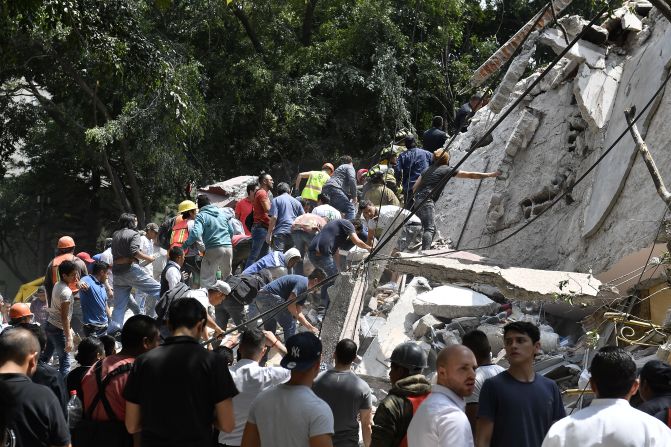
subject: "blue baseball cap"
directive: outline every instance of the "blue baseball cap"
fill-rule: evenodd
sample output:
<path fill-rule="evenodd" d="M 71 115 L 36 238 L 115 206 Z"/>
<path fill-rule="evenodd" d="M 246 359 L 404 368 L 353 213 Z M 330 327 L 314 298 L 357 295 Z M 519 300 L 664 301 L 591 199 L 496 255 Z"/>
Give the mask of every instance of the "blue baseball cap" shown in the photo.
<path fill-rule="evenodd" d="M 301 332 L 288 338 L 285 344 L 287 350 L 287 354 L 283 358 L 280 363 L 282 367 L 294 371 L 304 371 L 313 366 L 316 361 L 321 360 L 322 344 L 318 337 L 311 332 Z"/>

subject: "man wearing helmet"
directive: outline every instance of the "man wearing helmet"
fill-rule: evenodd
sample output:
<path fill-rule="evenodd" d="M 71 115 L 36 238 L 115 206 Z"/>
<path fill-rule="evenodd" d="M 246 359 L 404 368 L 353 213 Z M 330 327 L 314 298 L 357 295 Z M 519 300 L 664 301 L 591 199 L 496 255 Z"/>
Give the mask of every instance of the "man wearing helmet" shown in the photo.
<path fill-rule="evenodd" d="M 431 393 L 431 384 L 421 372 L 427 365 L 427 355 L 420 346 L 412 342 L 406 342 L 396 347 L 392 353 L 390 361 L 391 365 L 389 376 L 392 387 L 387 396 L 380 403 L 373 419 L 372 438 L 370 447 L 407 447 L 406 432 L 414 414 L 421 403 Z"/>
<path fill-rule="evenodd" d="M 321 192 L 324 185 L 330 178 L 334 171 L 334 165 L 328 162 L 323 164 L 321 171 L 308 171 L 299 173 L 295 182 L 295 188 L 298 192 L 302 180 L 307 179 L 306 184 L 301 193 L 301 197 L 309 204 L 310 208 L 312 208 L 318 205 L 318 197 Z"/>
<path fill-rule="evenodd" d="M 190 232 L 193 228 L 198 209 L 197 204 L 190 200 L 184 200 L 178 206 L 178 215 L 172 228 L 169 249 L 177 246 L 181 247 L 184 242 L 188 239 Z M 198 241 L 196 245 L 186 248 L 184 251 L 185 260 L 182 269 L 189 274 L 191 283 L 198 285 L 199 281 L 197 275 L 200 270 L 198 264 L 199 251 Z"/>

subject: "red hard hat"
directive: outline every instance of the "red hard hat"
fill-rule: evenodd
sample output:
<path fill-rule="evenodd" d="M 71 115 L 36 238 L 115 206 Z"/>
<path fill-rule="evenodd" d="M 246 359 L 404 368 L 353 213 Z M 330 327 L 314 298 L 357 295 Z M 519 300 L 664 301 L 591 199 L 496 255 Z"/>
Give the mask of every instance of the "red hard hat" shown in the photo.
<path fill-rule="evenodd" d="M 59 239 L 57 245 L 58 250 L 59 249 L 64 249 L 71 248 L 75 247 L 75 242 L 72 237 L 68 236 L 64 236 L 60 238 Z"/>
<path fill-rule="evenodd" d="M 32 312 L 30 310 L 29 306 L 25 303 L 14 303 L 10 308 L 9 313 L 9 317 L 10 321 L 12 320 L 16 320 L 20 319 L 24 317 L 33 316 Z"/>

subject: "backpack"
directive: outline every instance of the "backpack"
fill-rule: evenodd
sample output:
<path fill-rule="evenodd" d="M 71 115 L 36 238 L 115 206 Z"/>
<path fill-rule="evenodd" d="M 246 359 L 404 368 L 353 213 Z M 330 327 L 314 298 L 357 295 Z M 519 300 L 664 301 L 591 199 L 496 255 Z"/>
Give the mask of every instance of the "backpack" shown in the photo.
<path fill-rule="evenodd" d="M 268 271 L 264 269 L 257 274 L 245 275 L 244 274 L 228 276 L 225 281 L 230 285 L 231 291 L 228 297 L 233 299 L 243 305 L 252 303 L 261 289 L 270 282 L 272 281 L 272 277 Z"/>
<path fill-rule="evenodd" d="M 159 227 L 158 236 L 157 236 L 160 247 L 166 250 L 170 250 L 170 243 L 171 239 L 172 229 L 176 221 L 176 217 L 166 219 Z"/>
<path fill-rule="evenodd" d="M 166 323 L 169 308 L 174 301 L 183 297 L 188 292 L 191 290 L 188 285 L 180 282 L 173 288 L 165 292 L 157 302 L 155 308 L 158 324 L 162 325 Z"/>
<path fill-rule="evenodd" d="M 253 209 L 247 216 L 244 223 L 247 229 L 249 229 L 251 232 L 252 225 L 253 227 L 254 216 Z"/>
<path fill-rule="evenodd" d="M 98 391 L 90 407 L 84 412 L 82 420 L 78 424 L 72 432 L 72 443 L 73 447 L 129 447 L 133 446 L 133 441 L 132 437 L 126 430 L 124 422 L 117 419 L 105 394 L 105 389 L 114 377 L 130 371 L 133 365 L 132 363 L 127 363 L 109 372 L 103 380 L 101 376 L 102 374 L 102 359 L 93 366 L 98 387 Z M 92 417 L 96 407 L 101 401 L 109 420 L 107 421 L 94 421 Z"/>
<path fill-rule="evenodd" d="M 431 393 L 427 393 L 427 394 L 415 396 L 408 396 L 404 397 L 412 404 L 413 417 L 417 410 L 421 404 Z M 407 432 L 398 447 L 408 447 Z"/>

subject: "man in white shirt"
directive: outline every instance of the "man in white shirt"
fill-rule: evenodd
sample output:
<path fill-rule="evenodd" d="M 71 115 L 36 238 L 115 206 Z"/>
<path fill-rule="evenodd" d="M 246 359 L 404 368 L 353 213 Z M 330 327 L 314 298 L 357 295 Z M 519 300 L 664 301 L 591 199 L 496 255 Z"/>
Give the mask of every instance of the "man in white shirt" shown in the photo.
<path fill-rule="evenodd" d="M 422 228 L 420 218 L 413 214 L 408 221 L 404 223 L 404 221 L 411 212 L 397 206 L 392 205 L 376 206 L 369 200 L 365 200 L 360 203 L 359 208 L 367 222 L 368 230 L 368 239 L 367 243 L 371 245 L 375 236 L 379 240 L 383 237 L 388 238 L 394 229 L 403 224 L 402 232 L 397 244 L 398 251 L 407 252 L 417 251 L 421 246 Z"/>
<path fill-rule="evenodd" d="M 333 221 L 331 220 L 341 219 L 342 215 L 340 211 L 334 207 L 330 205 L 330 199 L 328 195 L 321 193 L 318 197 L 318 201 L 319 205 L 312 209 L 311 213 L 319 216 L 323 218 L 328 222 Z"/>
<path fill-rule="evenodd" d="M 472 393 L 475 382 L 477 363 L 474 355 L 468 348 L 462 345 L 452 345 L 442 350 L 439 354 L 437 360 L 437 383 L 432 389 L 432 393 L 424 400 L 415 413 L 408 428 L 407 437 L 409 446 L 472 447 L 474 443 L 471 428 L 464 410 L 466 405 L 464 398 Z"/>
<path fill-rule="evenodd" d="M 219 444 L 227 447 L 240 446 L 244 429 L 252 402 L 261 391 L 287 381 L 291 374 L 289 370 L 279 367 L 261 367 L 259 362 L 267 351 L 274 347 L 286 355 L 286 347 L 270 332 L 253 328 L 247 330 L 241 334 L 238 349 L 241 359 L 234 365 L 229 368 L 230 372 L 239 394 L 233 398 L 233 405 L 235 417 L 235 428 L 231 433 L 220 432 L 218 440 Z"/>
<path fill-rule="evenodd" d="M 491 346 L 486 334 L 479 330 L 473 330 L 464 335 L 462 340 L 462 344 L 470 349 L 475 355 L 478 366 L 476 373 L 475 385 L 473 393 L 465 398 L 466 406 L 466 413 L 472 428 L 474 434 L 477 417 L 480 391 L 483 385 L 486 380 L 497 375 L 506 369 L 492 363 L 492 359 Z"/>
<path fill-rule="evenodd" d="M 193 298 L 199 301 L 206 310 L 207 316 L 207 322 L 206 327 L 213 330 L 214 335 L 218 335 L 223 333 L 223 330 L 216 324 L 215 306 L 221 304 L 227 295 L 232 291 L 230 287 L 225 281 L 218 280 L 207 288 L 195 289 L 190 290 L 179 298 Z M 204 328 L 203 338 L 205 339 L 209 338 L 210 334 Z"/>
<path fill-rule="evenodd" d="M 636 375 L 636 366 L 630 354 L 618 347 L 608 346 L 599 350 L 594 357 L 590 369 L 591 376 L 590 384 L 597 397 L 588 407 L 556 422 L 550 429 L 543 442 L 542 447 L 595 447 L 599 446 L 618 447 L 634 446 L 638 447 L 671 446 L 671 430 L 659 420 L 630 406 L 629 400 L 638 390 L 639 385 Z"/>

